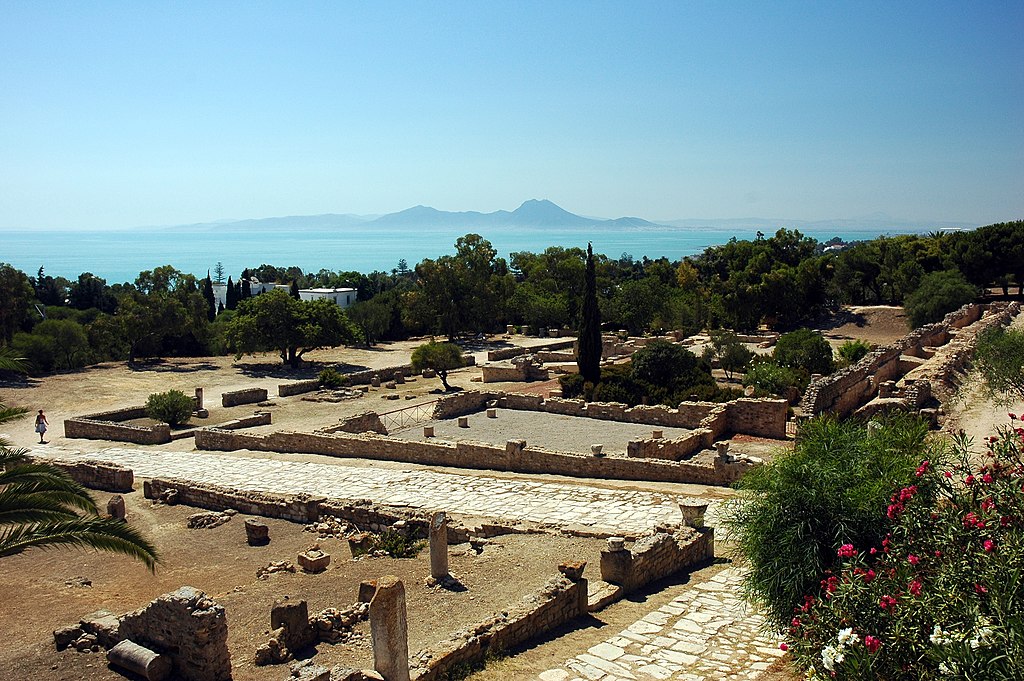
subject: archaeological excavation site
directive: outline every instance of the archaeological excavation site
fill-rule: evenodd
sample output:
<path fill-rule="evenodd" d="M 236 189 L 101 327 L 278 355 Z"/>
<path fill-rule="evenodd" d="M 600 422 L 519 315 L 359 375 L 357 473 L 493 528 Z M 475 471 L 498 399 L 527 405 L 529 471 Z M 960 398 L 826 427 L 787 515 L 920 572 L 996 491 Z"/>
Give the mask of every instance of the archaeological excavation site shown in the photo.
<path fill-rule="evenodd" d="M 562 329 L 529 335 L 513 331 L 465 348 L 464 366 L 448 377 L 459 389 L 445 392 L 431 370 L 414 372 L 406 348 L 317 359 L 337 366 L 345 381 L 339 387 L 258 367 L 159 367 L 115 386 L 116 374 L 79 377 L 51 398 L 52 440 L 31 447 L 31 459 L 57 465 L 89 489 L 105 513 L 151 537 L 161 556 L 154 572 L 117 554 L 46 552 L 13 555 L 2 562 L 6 625 L 19 633 L 0 666 L 14 679 L 129 679 L 201 681 L 441 681 L 467 678 L 566 681 L 633 679 L 749 679 L 773 672 L 783 651 L 739 592 L 742 573 L 720 520 L 723 507 L 736 497 L 731 485 L 793 443 L 803 420 L 825 413 L 868 419 L 893 410 L 915 413 L 942 428 L 980 332 L 1011 323 L 1019 304 L 966 305 L 941 321 L 892 338 L 833 375 L 813 376 L 804 394 L 786 397 L 747 395 L 723 402 L 689 400 L 673 405 L 616 403 L 564 397 L 557 378 L 575 372 L 574 340 Z M 174 427 L 147 418 L 146 394 L 169 386 L 187 392 L 194 406 L 188 423 Z M 603 363 L 613 367 L 656 338 L 604 337 Z M 673 334 L 658 339 L 699 352 L 708 337 Z M 740 338 L 754 352 L 770 352 L 778 333 Z"/>

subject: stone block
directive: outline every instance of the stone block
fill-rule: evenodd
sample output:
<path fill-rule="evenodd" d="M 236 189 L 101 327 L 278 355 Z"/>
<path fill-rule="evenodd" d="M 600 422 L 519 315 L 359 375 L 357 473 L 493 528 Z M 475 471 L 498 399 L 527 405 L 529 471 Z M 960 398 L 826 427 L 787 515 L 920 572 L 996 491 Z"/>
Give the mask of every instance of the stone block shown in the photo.
<path fill-rule="evenodd" d="M 108 651 L 107 658 L 112 666 L 121 668 L 138 675 L 150 681 L 164 681 L 169 678 L 172 671 L 173 663 L 169 657 L 155 652 L 128 640 L 120 642 Z"/>
<path fill-rule="evenodd" d="M 256 519 L 250 518 L 245 521 L 245 527 L 247 539 L 247 543 L 251 546 L 262 546 L 268 544 L 270 540 L 269 535 L 269 527 L 264 523 Z"/>
<path fill-rule="evenodd" d="M 331 559 L 330 554 L 321 551 L 317 549 L 311 549 L 297 555 L 297 562 L 302 570 L 308 573 L 320 573 L 327 569 Z"/>
<path fill-rule="evenodd" d="M 107 513 L 112 519 L 126 521 L 126 511 L 124 499 L 121 495 L 115 495 L 110 498 L 107 503 Z"/>

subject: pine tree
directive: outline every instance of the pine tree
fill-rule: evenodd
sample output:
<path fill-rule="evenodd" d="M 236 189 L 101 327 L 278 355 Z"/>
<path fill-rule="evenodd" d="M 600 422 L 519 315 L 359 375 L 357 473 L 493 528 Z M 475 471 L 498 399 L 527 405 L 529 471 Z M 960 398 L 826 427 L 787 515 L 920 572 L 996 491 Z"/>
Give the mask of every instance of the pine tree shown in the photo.
<path fill-rule="evenodd" d="M 238 297 L 236 289 L 232 281 L 232 279 L 229 275 L 227 282 L 226 291 L 226 308 L 230 310 L 236 309 L 238 301 Z"/>
<path fill-rule="evenodd" d="M 224 284 L 224 267 L 222 262 L 218 261 L 215 266 L 213 271 L 214 275 L 213 283 L 220 284 Z"/>
<path fill-rule="evenodd" d="M 585 281 L 585 285 L 581 325 L 579 333 L 577 361 L 580 373 L 586 382 L 597 384 L 600 380 L 600 363 L 602 352 L 602 348 L 600 328 L 601 322 L 596 290 L 596 276 L 592 245 L 588 242 Z"/>

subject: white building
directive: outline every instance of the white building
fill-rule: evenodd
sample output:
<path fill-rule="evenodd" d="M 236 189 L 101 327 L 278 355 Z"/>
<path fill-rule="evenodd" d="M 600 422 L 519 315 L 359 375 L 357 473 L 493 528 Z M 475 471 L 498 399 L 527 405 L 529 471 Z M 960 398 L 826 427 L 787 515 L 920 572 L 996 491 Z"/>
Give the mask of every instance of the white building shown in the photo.
<path fill-rule="evenodd" d="M 343 309 L 350 307 L 357 300 L 357 290 L 353 288 L 313 288 L 313 289 L 299 289 L 300 300 L 330 299 Z M 250 281 L 250 291 L 252 295 L 257 295 L 276 288 L 289 292 L 291 288 L 289 284 L 264 283 L 253 277 Z M 218 308 L 226 305 L 226 297 L 227 285 L 214 283 L 212 287 Z"/>

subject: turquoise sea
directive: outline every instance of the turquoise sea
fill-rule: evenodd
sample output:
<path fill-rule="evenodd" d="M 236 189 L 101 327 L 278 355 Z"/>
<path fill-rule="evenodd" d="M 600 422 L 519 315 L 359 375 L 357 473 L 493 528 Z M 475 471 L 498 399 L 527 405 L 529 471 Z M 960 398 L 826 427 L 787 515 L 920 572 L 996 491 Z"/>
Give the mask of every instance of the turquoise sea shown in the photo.
<path fill-rule="evenodd" d="M 112 283 L 133 281 L 140 271 L 167 264 L 202 277 L 220 261 L 226 273 L 236 277 L 245 268 L 268 264 L 284 267 L 296 265 L 308 272 L 326 270 L 391 271 L 403 257 L 411 268 L 422 259 L 454 253 L 454 241 L 468 231 L 463 228 L 377 228 L 361 226 L 338 229 L 292 231 L 270 230 L 247 231 L 209 228 L 137 229 L 129 231 L 0 231 L 0 262 L 6 262 L 33 276 L 42 265 L 48 275 L 73 279 L 83 272 L 90 272 Z M 757 230 L 664 227 L 596 228 L 516 228 L 478 231 L 493 244 L 502 258 L 516 251 L 540 252 L 549 246 L 584 247 L 592 240 L 595 252 L 615 258 L 627 253 L 637 259 L 665 256 L 674 261 L 731 239 L 754 239 Z M 848 241 L 875 238 L 881 233 L 877 228 L 803 229 L 804 234 L 822 241 L 838 236 Z M 775 231 L 763 229 L 767 236 Z"/>

